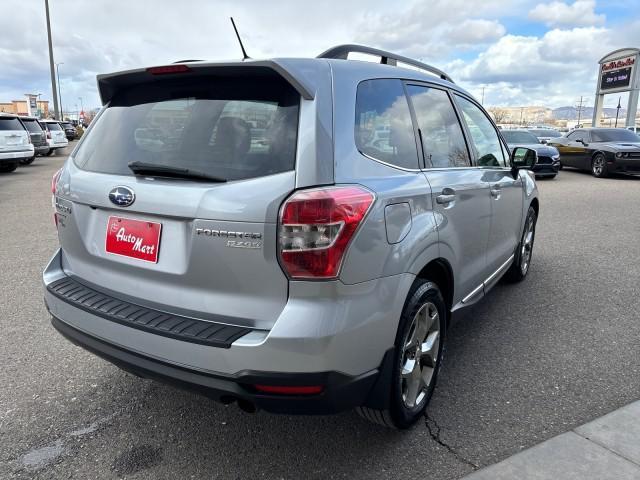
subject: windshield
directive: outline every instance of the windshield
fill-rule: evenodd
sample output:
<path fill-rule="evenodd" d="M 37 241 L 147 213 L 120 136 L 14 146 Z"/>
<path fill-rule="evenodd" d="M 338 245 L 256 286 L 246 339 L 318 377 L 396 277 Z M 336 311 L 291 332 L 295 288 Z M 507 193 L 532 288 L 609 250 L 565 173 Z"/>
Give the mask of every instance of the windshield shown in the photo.
<path fill-rule="evenodd" d="M 531 133 L 526 131 L 516 131 L 502 130 L 503 135 L 508 144 L 536 144 L 540 141 Z"/>
<path fill-rule="evenodd" d="M 153 166 L 186 169 L 227 180 L 238 180 L 294 170 L 299 97 L 285 81 L 265 78 L 255 81 L 208 78 L 204 80 L 171 84 L 171 88 L 158 84 L 135 87 L 120 93 L 98 117 L 90 135 L 82 142 L 75 157 L 75 162 L 80 168 L 97 172 L 121 175 L 133 175 L 129 163 L 142 162 L 149 171 Z"/>
<path fill-rule="evenodd" d="M 532 129 L 529 131 L 537 137 L 548 138 L 555 138 L 560 137 L 563 135 L 561 133 L 555 130 L 551 129 Z"/>
<path fill-rule="evenodd" d="M 640 142 L 640 136 L 639 136 L 631 131 L 624 129 L 613 129 L 609 130 L 591 130 L 592 138 L 592 142 L 631 142 L 636 143 Z"/>
<path fill-rule="evenodd" d="M 36 120 L 23 120 L 23 123 L 27 130 L 31 132 L 37 133 L 41 133 L 42 131 Z"/>
<path fill-rule="evenodd" d="M 22 126 L 17 118 L 9 117 L 0 117 L 0 131 L 7 131 L 24 130 Z"/>

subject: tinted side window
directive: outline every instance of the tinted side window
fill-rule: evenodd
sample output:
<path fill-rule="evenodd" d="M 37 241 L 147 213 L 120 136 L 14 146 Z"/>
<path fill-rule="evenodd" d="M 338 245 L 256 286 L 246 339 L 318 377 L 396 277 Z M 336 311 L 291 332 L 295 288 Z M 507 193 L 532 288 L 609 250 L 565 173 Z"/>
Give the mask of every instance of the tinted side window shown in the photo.
<path fill-rule="evenodd" d="M 409 85 L 407 89 L 414 108 L 422 140 L 422 144 L 427 167 L 463 167 L 470 166 L 470 159 L 460 124 L 448 94 L 442 90 L 421 86 Z"/>
<path fill-rule="evenodd" d="M 358 86 L 356 104 L 355 129 L 355 136 L 356 144 L 360 152 L 380 161 L 404 168 L 418 169 L 418 158 L 414 132 L 409 108 L 401 80 L 391 79 L 377 79 L 361 82 Z"/>
<path fill-rule="evenodd" d="M 500 139 L 492 123 L 482 111 L 472 102 L 460 96 L 456 96 L 465 121 L 471 134 L 479 166 L 492 167 L 503 167 L 507 165 L 503 154 L 503 148 Z"/>

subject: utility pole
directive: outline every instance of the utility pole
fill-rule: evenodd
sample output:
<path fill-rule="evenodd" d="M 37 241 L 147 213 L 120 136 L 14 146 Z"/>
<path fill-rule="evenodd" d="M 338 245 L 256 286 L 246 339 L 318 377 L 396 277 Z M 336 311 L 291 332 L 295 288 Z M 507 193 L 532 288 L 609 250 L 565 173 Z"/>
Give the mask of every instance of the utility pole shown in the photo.
<path fill-rule="evenodd" d="M 59 66 L 60 64 L 64 64 L 64 62 L 59 62 L 55 64 L 56 66 L 57 83 L 59 99 L 60 111 L 61 115 L 60 120 L 64 120 L 64 112 L 61 95 L 61 85 L 59 77 Z"/>
<path fill-rule="evenodd" d="M 52 95 L 54 103 L 54 114 L 56 119 L 60 119 L 59 114 L 58 98 L 56 84 L 56 77 L 54 69 L 54 61 L 52 45 L 51 29 L 50 24 L 49 5 L 48 0 L 45 0 L 46 19 L 47 27 L 48 42 L 49 56 L 50 70 L 52 89 Z"/>
<path fill-rule="evenodd" d="M 523 117 L 524 107 L 521 107 L 520 124 L 522 127 L 523 123 Z"/>
<path fill-rule="evenodd" d="M 619 114 L 621 107 L 621 97 L 619 97 L 619 101 L 617 106 L 616 109 L 617 109 L 616 114 L 615 124 L 615 128 L 617 128 L 617 126 Z"/>
<path fill-rule="evenodd" d="M 481 106 L 482 105 L 484 105 L 485 87 L 485 86 L 482 87 Z"/>
<path fill-rule="evenodd" d="M 578 111 L 578 118 L 577 125 L 579 128 L 580 123 L 582 110 L 583 108 L 583 96 L 581 96 L 580 99 L 579 103 L 576 107 Z"/>

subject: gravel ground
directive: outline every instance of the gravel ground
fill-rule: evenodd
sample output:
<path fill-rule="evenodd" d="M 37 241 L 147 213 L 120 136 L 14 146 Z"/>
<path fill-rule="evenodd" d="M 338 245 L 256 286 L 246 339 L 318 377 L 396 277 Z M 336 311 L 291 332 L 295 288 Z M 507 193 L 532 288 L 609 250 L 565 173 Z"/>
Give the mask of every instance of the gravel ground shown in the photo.
<path fill-rule="evenodd" d="M 52 329 L 42 299 L 41 272 L 57 245 L 50 204 L 50 178 L 65 156 L 43 157 L 11 174 L 0 175 L 0 246 L 0 329 L 0 478 L 39 479 L 128 478 L 132 479 L 339 478 L 388 478 L 455 479 L 640 398 L 640 317 L 639 310 L 640 260 L 640 178 L 597 179 L 578 172 L 563 170 L 556 180 L 539 182 L 542 203 L 533 263 L 528 279 L 519 285 L 499 284 L 484 301 L 460 314 L 449 332 L 445 363 L 426 419 L 410 431 L 398 433 L 369 424 L 353 413 L 324 417 L 296 417 L 241 413 L 236 407 L 225 407 L 198 396 L 132 376 L 68 343 Z"/>

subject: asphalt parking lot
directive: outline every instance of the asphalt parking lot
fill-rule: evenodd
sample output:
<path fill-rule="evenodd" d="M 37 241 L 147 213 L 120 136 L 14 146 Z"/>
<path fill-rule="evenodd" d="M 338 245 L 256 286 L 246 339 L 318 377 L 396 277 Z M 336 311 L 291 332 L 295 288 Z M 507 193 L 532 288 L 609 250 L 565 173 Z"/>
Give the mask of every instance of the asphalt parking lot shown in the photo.
<path fill-rule="evenodd" d="M 499 284 L 487 298 L 460 316 L 449 332 L 445 363 L 426 419 L 408 432 L 395 432 L 368 423 L 352 413 L 326 417 L 294 417 L 244 413 L 233 406 L 225 407 L 200 396 L 136 378 L 70 344 L 52 329 L 42 299 L 41 272 L 57 245 L 50 200 L 50 179 L 65 156 L 43 157 L 11 174 L 0 175 L 0 329 L 0 478 L 39 479 L 129 478 L 133 479 L 220 478 L 388 478 L 455 479 L 640 398 L 640 178 L 595 179 L 588 174 L 563 170 L 555 181 L 540 181 L 541 205 L 532 269 L 526 281 L 517 285 Z"/>

